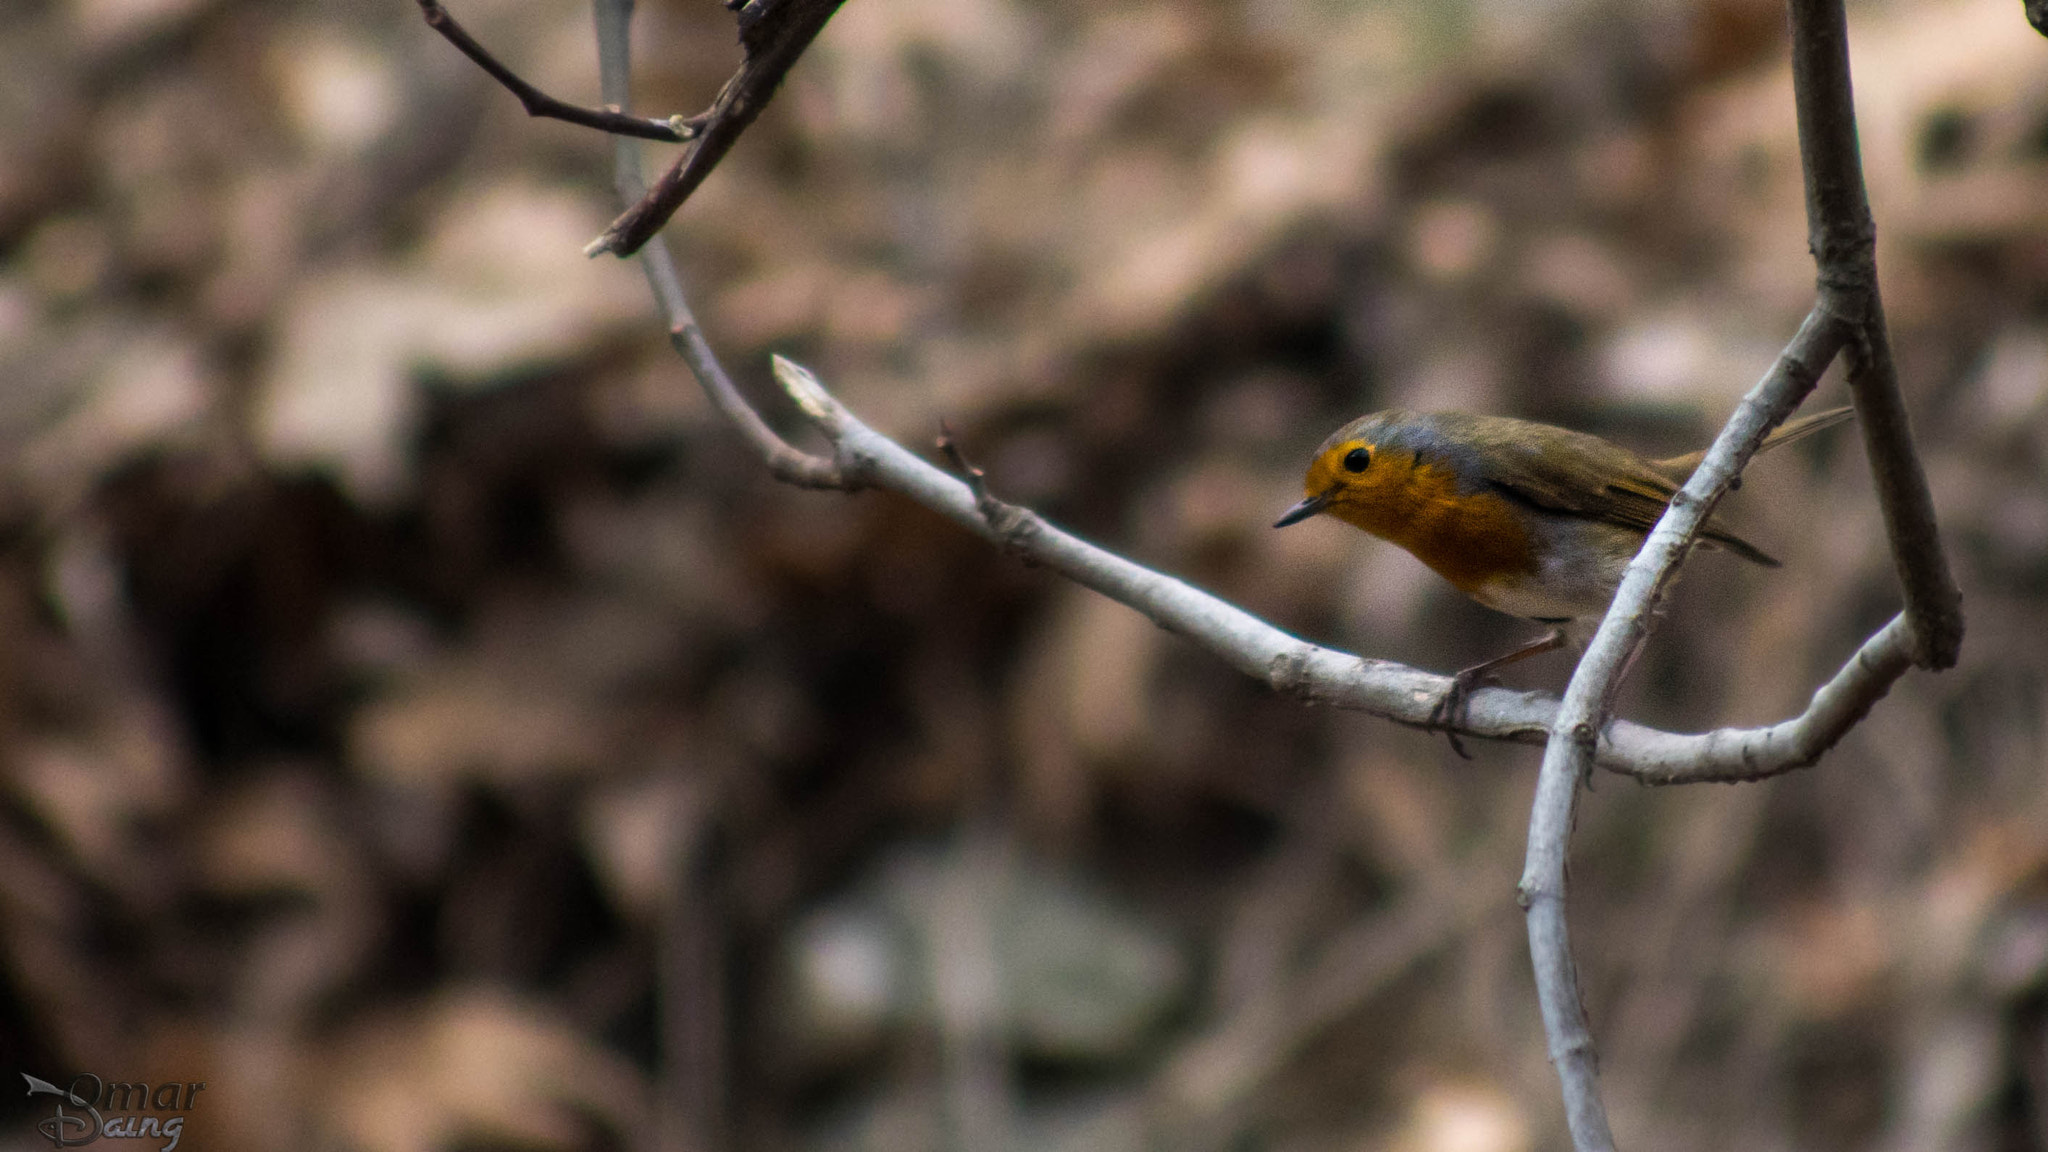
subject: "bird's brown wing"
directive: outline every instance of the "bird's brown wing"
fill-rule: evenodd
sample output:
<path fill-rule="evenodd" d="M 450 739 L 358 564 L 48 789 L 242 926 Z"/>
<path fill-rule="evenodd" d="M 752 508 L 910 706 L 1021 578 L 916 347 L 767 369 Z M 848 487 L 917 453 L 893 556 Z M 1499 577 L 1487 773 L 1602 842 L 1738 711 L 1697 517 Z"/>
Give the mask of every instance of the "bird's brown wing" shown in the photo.
<path fill-rule="evenodd" d="M 1853 407 L 1844 406 L 1791 420 L 1769 434 L 1759 445 L 1758 454 L 1792 443 L 1853 418 L 1855 414 Z M 1680 456 L 1649 462 L 1652 468 L 1677 482 L 1684 483 L 1703 460 L 1706 449 Z"/>
<path fill-rule="evenodd" d="M 1677 486 L 1640 457 L 1605 440 L 1586 434 L 1565 432 L 1571 441 L 1570 452 L 1515 438 L 1496 443 L 1486 455 L 1486 481 L 1497 490 L 1532 505 L 1560 513 L 1596 519 L 1647 533 L 1663 514 Z M 1778 567 L 1776 560 L 1734 534 L 1723 521 L 1710 516 L 1700 535 L 1760 565 Z"/>

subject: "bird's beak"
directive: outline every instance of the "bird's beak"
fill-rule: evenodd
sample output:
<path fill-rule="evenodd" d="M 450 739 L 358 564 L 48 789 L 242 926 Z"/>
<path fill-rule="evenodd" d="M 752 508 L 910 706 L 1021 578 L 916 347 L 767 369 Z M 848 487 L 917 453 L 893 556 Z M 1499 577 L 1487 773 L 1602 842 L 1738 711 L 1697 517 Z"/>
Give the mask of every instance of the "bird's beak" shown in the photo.
<path fill-rule="evenodd" d="M 1305 499 L 1290 508 L 1273 524 L 1276 529 L 1297 523 L 1321 512 L 1332 502 L 1335 492 L 1331 490 Z"/>

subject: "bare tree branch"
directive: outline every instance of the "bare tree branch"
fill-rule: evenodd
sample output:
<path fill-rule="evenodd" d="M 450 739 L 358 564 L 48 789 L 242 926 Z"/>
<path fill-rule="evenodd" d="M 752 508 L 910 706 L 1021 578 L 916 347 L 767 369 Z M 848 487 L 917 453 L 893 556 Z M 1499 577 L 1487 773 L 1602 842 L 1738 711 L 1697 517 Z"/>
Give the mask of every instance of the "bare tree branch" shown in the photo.
<path fill-rule="evenodd" d="M 660 1120 L 652 1137 L 661 1152 L 683 1149 L 715 1149 L 725 1145 L 727 1080 L 725 1044 L 724 961 L 709 884 L 693 883 L 700 871 L 687 856 L 674 862 L 674 889 L 664 900 L 657 981 L 661 996 L 662 1075 L 659 1086 Z M 664 243 L 644 247 L 639 255 L 652 291 L 667 320 L 671 342 L 684 357 L 716 409 L 737 429 L 779 479 L 805 487 L 846 488 L 833 461 L 796 450 L 772 430 L 743 398 L 706 343 L 687 304 L 671 254 Z M 603 100 L 616 110 L 630 108 L 630 27 L 634 0 L 593 0 Z M 623 203 L 636 202 L 642 190 L 639 147 L 631 138 L 614 135 L 614 183 Z"/>
<path fill-rule="evenodd" d="M 1812 765 L 1864 716 L 1912 664 L 1910 628 L 1903 613 L 1873 635 L 1827 683 L 1817 690 L 1808 709 L 1798 717 L 1766 728 L 1726 729 L 1678 739 L 1668 755 L 1657 748 L 1667 737 L 1652 735 L 1630 750 L 1627 774 L 1647 784 L 1756 781 Z"/>
<path fill-rule="evenodd" d="M 852 487 L 831 460 L 799 451 L 777 434 L 742 396 L 705 339 L 688 304 L 671 254 L 663 243 L 640 248 L 639 255 L 652 292 L 666 320 L 670 342 L 691 369 L 716 409 L 742 434 L 776 478 L 802 487 L 845 490 Z M 595 0 L 599 33 L 601 89 L 605 102 L 622 109 L 630 106 L 630 74 L 629 27 L 633 0 Z M 623 203 L 639 202 L 645 190 L 638 147 L 630 139 L 614 138 L 614 186 Z"/>
<path fill-rule="evenodd" d="M 1024 558 L 1124 603 L 1274 689 L 1304 700 L 1365 712 L 1407 726 L 1428 730 L 1435 704 L 1450 685 L 1450 678 L 1389 661 L 1360 657 L 1303 641 L 1204 591 L 1075 538 L 1024 507 L 1008 504 L 927 462 L 863 423 L 836 400 L 808 370 L 778 356 L 773 359 L 777 380 L 834 446 L 839 470 L 851 482 L 903 495 Z M 1593 763 L 1605 770 L 1657 784 L 1763 778 L 1811 764 L 1907 670 L 1890 657 L 1901 639 L 1892 628 L 1871 641 L 1799 717 L 1765 728 L 1674 734 L 1616 719 L 1603 732 Z M 1545 743 L 1558 715 L 1558 700 L 1543 693 L 1486 688 L 1473 692 L 1462 734 L 1529 744 Z"/>
<path fill-rule="evenodd" d="M 1567 851 L 1580 785 L 1595 762 L 1597 738 L 1616 688 L 1648 631 L 1659 597 L 1707 516 L 1769 432 L 1796 408 L 1840 349 L 1849 349 L 1849 376 L 1907 604 L 1903 617 L 1879 632 L 1809 707 L 1814 729 L 1786 734 L 1809 740 L 1839 724 L 1844 731 L 1902 670 L 1903 641 L 1911 644 L 1913 662 L 1935 669 L 1953 665 L 1963 632 L 1959 597 L 1941 548 L 1926 483 L 1911 441 L 1877 292 L 1873 222 L 1864 191 L 1850 86 L 1845 21 L 1840 0 L 1792 0 L 1794 84 L 1808 202 L 1810 243 L 1819 267 L 1817 305 L 1766 378 L 1746 397 L 1630 564 L 1603 623 L 1575 671 L 1556 714 L 1537 784 L 1519 893 L 1526 913 L 1531 954 L 1550 1055 L 1558 1071 L 1574 1146 L 1584 1152 L 1611 1150 L 1615 1142 L 1597 1088 L 1597 1058 L 1578 991 L 1566 917 Z"/>
<path fill-rule="evenodd" d="M 427 23 L 518 98 L 529 115 L 560 120 L 622 136 L 690 145 L 649 192 L 635 167 L 635 192 L 627 201 L 626 209 L 584 253 L 633 256 L 660 230 L 730 150 L 765 107 L 784 78 L 844 0 L 729 0 L 728 7 L 735 9 L 744 56 L 742 65 L 723 87 L 711 108 L 693 116 L 652 119 L 628 115 L 629 87 L 605 87 L 606 109 L 590 109 L 564 102 L 539 90 L 490 53 L 436 0 L 417 0 Z M 616 75 L 627 76 L 626 61 L 618 61 Z"/>
<path fill-rule="evenodd" d="M 1957 661 L 1963 633 L 1961 597 L 1941 547 L 1930 492 L 1913 444 L 1881 306 L 1875 256 L 1875 226 L 1868 202 L 1860 159 L 1842 0 L 1791 0 L 1795 100 L 1809 220 L 1809 244 L 1818 264 L 1818 306 L 1852 326 L 1847 373 L 1904 597 L 1916 664 L 1934 670 L 1949 668 Z"/>
<path fill-rule="evenodd" d="M 563 102 L 535 88 L 483 48 L 437 0 L 417 0 L 427 23 L 519 99 L 529 116 L 551 118 L 620 135 L 680 144 L 693 138 L 701 128 L 702 118 L 673 117 L 663 120 L 635 117 L 620 111 L 625 105 L 622 98 L 609 110 L 588 109 Z"/>
<path fill-rule="evenodd" d="M 586 249 L 587 256 L 609 252 L 622 256 L 632 255 L 657 233 L 710 173 L 766 105 L 781 82 L 844 0 L 747 0 L 743 5 L 736 3 L 744 60 L 740 68 L 721 90 L 711 109 L 699 118 L 704 127 L 651 191 L 641 197 Z"/>
<path fill-rule="evenodd" d="M 1647 634 L 1658 600 L 1713 508 L 1766 437 L 1816 385 L 1826 365 L 1848 336 L 1845 326 L 1817 306 L 1763 380 L 1744 399 L 1628 567 L 1610 609 L 1570 681 L 1554 721 L 1536 787 L 1519 896 L 1527 915 L 1531 954 L 1550 1053 L 1561 1080 L 1572 1138 L 1580 1151 L 1613 1149 L 1613 1138 L 1597 1091 L 1597 1059 L 1578 993 L 1565 913 L 1567 849 L 1580 785 L 1595 761 L 1596 739 L 1614 690 Z"/>
<path fill-rule="evenodd" d="M 1198 591 L 1052 530 L 1031 512 L 970 491 L 966 509 L 951 505 L 950 479 L 853 420 L 818 390 L 863 443 L 884 442 L 916 467 L 884 470 L 888 485 L 1019 551 L 1033 562 L 1062 567 L 1029 542 L 1045 531 L 1063 547 L 1119 562 L 1128 570 L 1107 569 L 1070 553 L 1068 574 L 1145 612 L 1166 628 L 1189 635 L 1221 657 L 1285 693 L 1374 714 L 1404 725 L 1430 729 L 1429 707 L 1440 698 L 1450 679 L 1385 661 L 1367 660 L 1300 641 Z M 1667 733 L 1617 720 L 1602 729 L 1593 765 L 1655 784 L 1759 779 L 1808 765 L 1833 744 L 1902 673 L 1891 659 L 1903 639 L 1894 628 L 1875 636 L 1801 716 L 1765 728 L 1727 729 L 1696 735 Z M 741 393 L 709 346 L 689 307 L 673 259 L 662 245 L 640 250 L 649 283 L 667 321 L 672 346 L 683 356 L 718 411 L 736 427 L 777 478 L 804 487 L 851 490 L 865 482 L 834 459 L 797 450 L 773 430 Z M 764 99 L 771 55 L 784 74 L 841 0 L 757 0 L 739 13 L 756 78 L 741 84 L 746 68 L 727 85 L 735 102 L 746 92 Z M 1530 744 L 1544 744 L 1558 712 L 1546 696 L 1490 688 L 1474 693 L 1472 715 L 1457 730 L 1463 734 Z M 1845 339 L 1867 339 L 1868 317 L 1878 313 L 1873 289 L 1855 318 L 1825 299 L 1789 349 L 1783 370 L 1814 378 Z M 629 0 L 596 0 L 603 100 L 621 111 L 630 105 Z M 559 106 L 490 56 L 433 0 L 418 0 L 431 25 L 522 98 Z M 1846 118 L 1846 57 L 1838 76 L 1845 97 L 1828 106 L 1842 111 L 1815 117 L 1849 141 L 1846 153 L 1855 195 L 1841 201 L 1868 218 L 1855 159 L 1853 119 Z M 615 141 L 615 185 L 622 202 L 638 203 L 646 193 L 637 146 L 622 138 Z M 1932 568 L 1946 576 L 1937 537 L 1915 536 L 1915 549 L 1931 549 Z M 1925 665 L 1923 636 L 1939 630 L 1908 625 L 1917 663 Z M 1868 240 L 1847 245 L 1852 256 L 1869 263 Z M 626 122 L 645 127 L 674 124 L 620 113 Z M 1920 475 L 1907 440 L 1903 456 L 1914 481 Z M 1867 227 L 1835 230 L 1844 236 L 1869 236 Z M 591 125 L 619 134 L 631 131 L 606 121 Z M 777 371 L 806 372 L 782 361 Z M 1822 312 L 1835 323 L 1816 327 Z M 1905 431 L 1902 420 L 1886 442 Z"/>

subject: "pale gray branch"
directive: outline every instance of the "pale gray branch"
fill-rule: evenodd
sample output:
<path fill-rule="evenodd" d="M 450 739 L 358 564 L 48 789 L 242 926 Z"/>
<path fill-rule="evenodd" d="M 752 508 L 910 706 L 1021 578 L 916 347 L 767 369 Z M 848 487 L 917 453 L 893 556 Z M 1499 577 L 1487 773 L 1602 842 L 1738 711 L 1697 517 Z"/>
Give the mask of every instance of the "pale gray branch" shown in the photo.
<path fill-rule="evenodd" d="M 1933 670 L 1955 665 L 1963 636 L 1962 602 L 1938 535 L 1931 495 L 1912 439 L 1881 304 L 1875 256 L 1876 231 L 1861 168 L 1842 0 L 1791 0 L 1795 104 L 1806 189 L 1810 247 L 1817 263 L 1819 306 L 1851 327 L 1847 374 L 1911 626 L 1915 663 Z"/>
<path fill-rule="evenodd" d="M 1520 894 L 1525 911 L 1539 998 L 1552 1058 L 1562 1082 L 1568 1120 L 1577 1149 L 1612 1149 L 1613 1139 L 1597 1090 L 1597 1060 L 1578 993 L 1565 913 L 1567 849 L 1579 788 L 1595 761 L 1596 739 L 1617 684 L 1644 640 L 1660 596 L 1712 510 L 1771 429 L 1783 421 L 1816 385 L 1828 362 L 1847 338 L 1848 328 L 1817 306 L 1762 381 L 1746 396 L 1630 564 L 1606 616 L 1575 671 L 1557 711 L 1536 786 Z"/>
<path fill-rule="evenodd" d="M 1406 725 L 1425 729 L 1450 679 L 1388 661 L 1362 658 L 1302 641 L 1198 589 L 1094 547 L 1053 527 L 1031 512 L 981 494 L 860 423 L 834 401 L 807 371 L 777 358 L 776 375 L 835 446 L 833 458 L 798 451 L 773 430 L 741 395 L 705 340 L 689 308 L 673 261 L 663 243 L 644 247 L 641 260 L 675 345 L 720 413 L 733 423 L 777 478 L 802 486 L 849 489 L 872 483 L 910 497 L 976 532 L 1134 608 L 1275 689 L 1308 701 L 1363 711 Z M 1802 716 L 1771 727 L 1679 735 L 1616 720 L 1603 729 L 1592 761 L 1597 767 L 1654 784 L 1763 778 L 1807 765 L 1844 733 L 1899 675 L 1879 634 Z M 1544 744 L 1557 718 L 1558 701 L 1544 694 L 1487 688 L 1475 692 L 1462 734 L 1529 744 Z M 628 37 L 631 0 L 596 0 L 603 98 L 612 108 L 629 108 Z M 1845 336 L 1817 310 L 1775 370 L 1810 385 Z M 637 143 L 617 138 L 615 178 L 621 200 L 634 201 L 644 186 Z M 1696 476 L 1714 477 L 1709 461 Z"/>
<path fill-rule="evenodd" d="M 1028 560 L 1120 601 L 1274 689 L 1308 701 L 1360 711 L 1422 729 L 1451 679 L 1388 661 L 1364 658 L 1303 641 L 1208 593 L 1076 538 L 1027 509 L 1005 503 L 933 465 L 863 423 L 839 403 L 806 368 L 775 356 L 774 373 L 795 402 L 835 446 L 839 469 L 856 484 L 899 493 Z M 1809 765 L 1902 675 L 1875 638 L 1802 715 L 1772 727 L 1677 735 L 1617 719 L 1604 730 L 1593 763 L 1602 769 L 1657 784 L 1758 778 Z M 1463 734 L 1531 744 L 1543 744 L 1558 715 L 1558 700 L 1546 694 L 1487 687 L 1473 693 Z"/>
<path fill-rule="evenodd" d="M 743 436 L 777 479 L 807 488 L 846 489 L 849 485 L 830 460 L 800 451 L 781 438 L 743 397 L 705 339 L 688 304 L 667 242 L 658 236 L 637 251 L 652 292 L 666 320 L 670 342 L 687 363 L 715 408 Z M 630 107 L 630 22 L 633 0 L 594 0 L 598 29 L 602 98 L 610 108 L 623 111 Z M 627 206 L 639 202 L 645 191 L 639 142 L 625 136 L 614 136 L 614 188 Z"/>
<path fill-rule="evenodd" d="M 1913 664 L 1910 625 L 1902 613 L 1866 641 L 1834 677 L 1815 692 L 1809 708 L 1798 717 L 1764 728 L 1719 730 L 1700 735 L 1670 738 L 1654 733 L 1630 749 L 1628 775 L 1648 784 L 1756 781 L 1811 765 L 1856 725 Z M 1667 738 L 1674 742 L 1668 753 L 1659 747 Z"/>
<path fill-rule="evenodd" d="M 1928 490 L 1908 429 L 1879 299 L 1874 252 L 1875 228 L 1865 194 L 1857 143 L 1842 0 L 1792 0 L 1794 82 L 1812 250 L 1819 268 L 1818 303 L 1769 374 L 1744 400 L 1631 563 L 1599 630 L 1582 658 L 1558 708 L 1536 786 L 1521 887 L 1542 1016 L 1575 1147 L 1584 1152 L 1611 1150 L 1615 1144 L 1597 1088 L 1597 1058 L 1578 991 L 1566 916 L 1566 861 L 1579 787 L 1595 762 L 1597 743 L 1614 692 L 1645 637 L 1663 589 L 1711 511 L 1769 432 L 1797 407 L 1837 352 L 1848 348 L 1850 382 L 1906 602 L 1903 616 L 1871 638 L 1798 720 L 1754 735 L 1709 740 L 1711 755 L 1755 759 L 1717 776 L 1678 762 L 1646 779 L 1757 779 L 1766 760 L 1811 763 L 1867 711 L 1911 661 L 1935 669 L 1953 665 L 1963 632 L 1960 599 L 1940 545 Z"/>

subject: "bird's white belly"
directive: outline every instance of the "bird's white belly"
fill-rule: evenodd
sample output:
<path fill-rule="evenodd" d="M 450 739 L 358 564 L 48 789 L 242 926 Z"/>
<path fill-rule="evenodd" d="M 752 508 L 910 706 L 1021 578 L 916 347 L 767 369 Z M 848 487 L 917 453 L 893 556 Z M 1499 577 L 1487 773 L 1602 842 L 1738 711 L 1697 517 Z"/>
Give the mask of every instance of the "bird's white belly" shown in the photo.
<path fill-rule="evenodd" d="M 1641 538 L 1626 528 L 1561 517 L 1531 517 L 1531 525 L 1539 535 L 1538 553 L 1543 557 L 1536 573 L 1517 573 L 1485 582 L 1472 595 L 1490 608 L 1527 618 L 1553 622 L 1586 618 L 1596 622 L 1604 614 Z"/>

